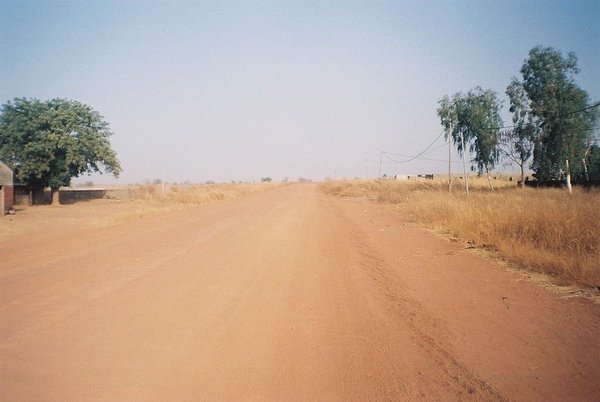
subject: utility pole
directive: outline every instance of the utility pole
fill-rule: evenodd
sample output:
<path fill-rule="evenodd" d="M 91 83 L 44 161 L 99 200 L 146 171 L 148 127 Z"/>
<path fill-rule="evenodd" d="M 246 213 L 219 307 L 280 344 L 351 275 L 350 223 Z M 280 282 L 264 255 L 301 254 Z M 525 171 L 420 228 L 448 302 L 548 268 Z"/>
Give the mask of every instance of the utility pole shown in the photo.
<path fill-rule="evenodd" d="M 450 125 L 450 129 L 447 133 L 448 141 L 448 190 L 450 194 L 452 190 L 451 165 L 451 137 L 452 129 Z"/>
<path fill-rule="evenodd" d="M 468 196 L 469 193 L 468 178 L 466 168 L 465 155 L 464 136 L 461 130 L 461 137 L 462 155 L 463 167 L 465 186 L 465 191 Z"/>
<path fill-rule="evenodd" d="M 382 178 L 382 159 L 384 151 L 381 151 L 380 153 L 379 170 L 379 178 Z"/>
<path fill-rule="evenodd" d="M 367 164 L 368 160 L 366 158 L 364 161 L 365 168 L 365 172 L 366 180 L 368 180 L 369 179 L 368 174 L 368 168 Z"/>

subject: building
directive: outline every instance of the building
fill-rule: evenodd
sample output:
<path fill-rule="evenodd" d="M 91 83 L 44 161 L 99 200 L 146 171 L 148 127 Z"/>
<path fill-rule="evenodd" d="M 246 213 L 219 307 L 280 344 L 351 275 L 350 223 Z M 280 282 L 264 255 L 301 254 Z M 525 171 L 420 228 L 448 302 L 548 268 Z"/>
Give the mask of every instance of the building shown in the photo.
<path fill-rule="evenodd" d="M 4 215 L 5 212 L 13 209 L 14 203 L 13 171 L 6 165 L 0 161 L 0 215 Z"/>

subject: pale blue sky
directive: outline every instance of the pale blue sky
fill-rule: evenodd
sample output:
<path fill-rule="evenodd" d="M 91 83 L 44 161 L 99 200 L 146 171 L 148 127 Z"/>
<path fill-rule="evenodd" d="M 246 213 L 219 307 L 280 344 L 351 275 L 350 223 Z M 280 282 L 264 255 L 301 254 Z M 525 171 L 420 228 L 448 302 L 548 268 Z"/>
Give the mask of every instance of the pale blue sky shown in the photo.
<path fill-rule="evenodd" d="M 18 97 L 69 98 L 89 104 L 105 116 L 115 134 L 111 141 L 125 169 L 118 182 L 133 182 L 159 178 L 169 181 L 203 181 L 256 180 L 263 176 L 320 179 L 326 176 L 351 177 L 377 174 L 380 150 L 412 155 L 422 151 L 442 130 L 435 110 L 442 95 L 468 90 L 477 85 L 498 91 L 504 100 L 504 89 L 533 46 L 542 45 L 577 53 L 581 70 L 576 80 L 596 102 L 600 99 L 600 1 L 339 1 L 184 2 L 178 1 L 0 1 L 0 102 Z M 420 159 L 403 165 L 383 164 L 385 174 L 445 172 L 445 163 Z M 430 159 L 446 159 L 446 149 L 442 147 L 424 156 Z M 110 183 L 109 177 L 92 177 L 95 182 Z"/>

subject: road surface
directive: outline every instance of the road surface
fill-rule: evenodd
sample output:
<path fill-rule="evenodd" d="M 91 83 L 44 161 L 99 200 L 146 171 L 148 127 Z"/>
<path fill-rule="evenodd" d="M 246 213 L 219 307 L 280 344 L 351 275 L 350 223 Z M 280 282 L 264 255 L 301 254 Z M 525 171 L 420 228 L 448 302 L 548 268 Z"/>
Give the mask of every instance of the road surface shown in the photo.
<path fill-rule="evenodd" d="M 412 400 L 420 398 L 428 400 L 600 400 L 600 306 L 587 300 L 561 298 L 495 263 L 409 224 L 392 207 L 364 201 L 341 199 L 321 193 L 317 185 L 301 183 L 226 201 L 94 227 L 72 223 L 68 230 L 52 230 L 0 239 L 0 399 L 13 400 Z"/>

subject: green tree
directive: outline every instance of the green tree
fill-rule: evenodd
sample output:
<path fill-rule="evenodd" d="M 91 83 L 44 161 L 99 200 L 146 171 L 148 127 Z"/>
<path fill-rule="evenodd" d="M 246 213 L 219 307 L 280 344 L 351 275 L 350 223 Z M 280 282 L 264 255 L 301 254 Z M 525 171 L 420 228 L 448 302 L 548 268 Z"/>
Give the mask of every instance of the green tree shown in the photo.
<path fill-rule="evenodd" d="M 99 113 L 90 107 L 79 102 L 61 99 L 55 99 L 44 102 L 36 99 L 17 98 L 3 105 L 0 116 L 0 158 L 12 168 L 17 179 L 29 185 L 34 196 L 33 203 L 37 202 L 35 194 L 39 194 L 46 187 L 50 187 L 54 204 L 58 204 L 58 189 L 62 186 L 68 186 L 72 178 L 84 173 L 105 172 L 118 176 L 121 170 L 120 164 L 109 143 L 110 132 L 108 124 Z"/>
<path fill-rule="evenodd" d="M 538 124 L 529 107 L 529 100 L 522 83 L 517 78 L 513 78 L 506 90 L 506 93 L 510 101 L 510 107 L 509 109 L 512 114 L 512 120 L 514 127 L 501 132 L 500 151 L 508 158 L 519 165 L 521 173 L 521 186 L 523 186 L 525 174 L 524 172 L 526 163 L 532 156 L 535 138 L 538 131 Z"/>
<path fill-rule="evenodd" d="M 574 77 L 579 71 L 575 54 L 571 52 L 565 57 L 555 48 L 538 46 L 530 50 L 528 57 L 522 66 L 523 87 L 529 100 L 529 107 L 533 116 L 539 122 L 540 132 L 535 141 L 533 166 L 537 179 L 565 179 L 568 191 L 571 192 L 571 175 L 583 169 L 583 165 L 575 162 L 583 161 L 591 140 L 592 130 L 598 118 L 597 110 L 591 107 L 588 94 L 574 83 Z"/>
<path fill-rule="evenodd" d="M 471 156 L 472 167 L 480 173 L 486 172 L 490 189 L 494 190 L 490 174 L 499 158 L 499 149 L 500 129 L 502 122 L 500 115 L 501 106 L 496 92 L 489 90 L 484 90 L 479 86 L 465 94 L 457 92 L 452 98 L 445 96 L 439 102 L 438 114 L 442 124 L 446 130 L 446 138 L 450 138 L 454 143 L 460 155 L 464 157 L 464 153 L 468 151 Z"/>

